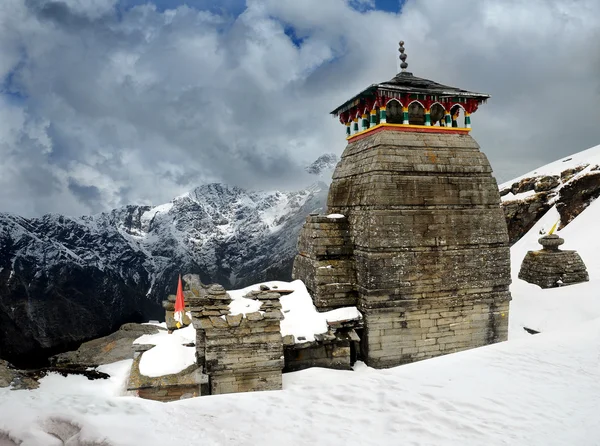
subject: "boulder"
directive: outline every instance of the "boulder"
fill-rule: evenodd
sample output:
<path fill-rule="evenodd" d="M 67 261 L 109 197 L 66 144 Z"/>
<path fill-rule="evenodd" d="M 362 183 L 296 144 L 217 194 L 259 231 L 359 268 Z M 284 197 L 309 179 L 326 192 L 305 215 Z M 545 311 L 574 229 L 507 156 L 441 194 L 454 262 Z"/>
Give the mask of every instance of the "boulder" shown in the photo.
<path fill-rule="evenodd" d="M 572 168 L 566 169 L 562 171 L 560 176 L 562 183 L 566 182 L 571 179 L 574 175 L 580 172 L 588 166 L 589 166 L 589 164 L 586 164 Z"/>
<path fill-rule="evenodd" d="M 533 190 L 538 179 L 537 177 L 532 177 L 528 178 L 524 178 L 519 181 L 512 184 L 511 188 L 511 192 L 515 195 Z"/>
<path fill-rule="evenodd" d="M 29 376 L 26 372 L 18 370 L 6 361 L 0 360 L 0 388 L 3 388 L 11 386 L 13 390 L 28 390 L 35 389 L 39 387 L 37 380 Z"/>
<path fill-rule="evenodd" d="M 544 176 L 537 179 L 534 186 L 534 190 L 536 193 L 549 191 L 558 187 L 561 183 L 559 176 Z"/>
<path fill-rule="evenodd" d="M 122 325 L 119 330 L 107 336 L 83 343 L 77 350 L 59 354 L 50 359 L 56 366 L 67 367 L 93 367 L 118 361 L 133 358 L 134 352 L 133 341 L 144 334 L 154 334 L 164 329 L 154 325 L 149 325 L 130 323 Z"/>

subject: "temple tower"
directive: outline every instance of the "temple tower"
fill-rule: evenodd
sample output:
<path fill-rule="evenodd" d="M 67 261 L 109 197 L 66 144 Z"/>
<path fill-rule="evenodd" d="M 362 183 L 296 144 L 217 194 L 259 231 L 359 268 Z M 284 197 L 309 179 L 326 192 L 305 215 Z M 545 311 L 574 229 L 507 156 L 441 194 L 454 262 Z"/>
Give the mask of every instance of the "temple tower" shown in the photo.
<path fill-rule="evenodd" d="M 488 161 L 471 135 L 471 116 L 490 96 L 440 84 L 408 73 L 404 43 L 400 42 L 401 72 L 389 81 L 371 85 L 332 111 L 345 127 L 348 144 L 334 173 L 328 199 L 328 216 L 309 216 L 299 238 L 299 253 L 295 259 L 293 275 L 306 283 L 317 307 L 323 310 L 355 304 L 363 314 L 365 325 L 361 338 L 361 355 L 371 367 L 388 367 L 506 340 L 508 325 L 510 270 L 508 236 L 497 185 Z M 458 125 L 461 113 L 465 124 Z"/>

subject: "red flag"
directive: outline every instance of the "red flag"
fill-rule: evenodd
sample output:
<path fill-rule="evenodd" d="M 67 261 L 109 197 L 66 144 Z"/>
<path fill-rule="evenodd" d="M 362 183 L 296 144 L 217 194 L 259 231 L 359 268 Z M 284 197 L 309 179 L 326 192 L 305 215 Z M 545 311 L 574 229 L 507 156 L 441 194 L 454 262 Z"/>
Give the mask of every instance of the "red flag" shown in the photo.
<path fill-rule="evenodd" d="M 182 284 L 181 275 L 179 275 L 178 286 L 176 297 L 174 313 L 174 318 L 177 323 L 177 328 L 180 328 L 183 324 L 183 320 L 185 308 L 184 296 L 183 291 Z"/>

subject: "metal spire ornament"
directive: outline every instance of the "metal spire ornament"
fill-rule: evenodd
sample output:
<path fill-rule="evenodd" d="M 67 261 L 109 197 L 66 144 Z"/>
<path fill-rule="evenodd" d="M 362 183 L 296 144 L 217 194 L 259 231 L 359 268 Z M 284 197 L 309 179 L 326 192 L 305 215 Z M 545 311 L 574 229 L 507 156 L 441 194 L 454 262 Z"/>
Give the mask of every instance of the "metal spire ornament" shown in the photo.
<path fill-rule="evenodd" d="M 405 54 L 404 41 L 400 41 L 399 44 L 399 50 L 400 54 L 399 58 L 401 61 L 400 67 L 402 72 L 406 72 L 406 70 L 408 66 L 407 62 L 406 64 L 407 55 Z"/>

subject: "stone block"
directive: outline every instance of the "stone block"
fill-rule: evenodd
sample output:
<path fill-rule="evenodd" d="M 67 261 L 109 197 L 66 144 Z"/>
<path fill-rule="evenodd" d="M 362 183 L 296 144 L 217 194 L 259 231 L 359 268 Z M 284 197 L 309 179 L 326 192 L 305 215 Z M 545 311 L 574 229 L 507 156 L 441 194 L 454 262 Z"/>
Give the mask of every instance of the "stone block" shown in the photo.
<path fill-rule="evenodd" d="M 255 312 L 248 313 L 247 312 L 246 317 L 248 320 L 249 321 L 259 321 L 263 319 L 263 315 L 261 312 L 257 311 Z"/>
<path fill-rule="evenodd" d="M 240 324 L 242 320 L 243 316 L 242 314 L 237 314 L 239 315 L 226 315 L 226 320 L 229 326 L 232 327 L 238 327 Z"/>

